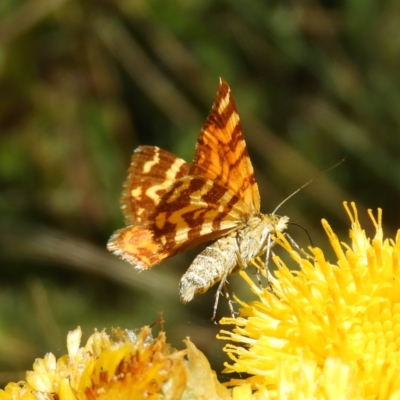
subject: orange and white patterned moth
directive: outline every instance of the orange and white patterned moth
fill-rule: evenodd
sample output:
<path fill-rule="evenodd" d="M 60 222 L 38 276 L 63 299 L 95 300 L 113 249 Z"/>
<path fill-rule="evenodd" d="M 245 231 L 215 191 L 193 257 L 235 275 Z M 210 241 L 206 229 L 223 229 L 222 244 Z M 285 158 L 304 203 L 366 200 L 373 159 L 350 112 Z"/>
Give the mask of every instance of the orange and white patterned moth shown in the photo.
<path fill-rule="evenodd" d="M 181 279 L 179 287 L 181 301 L 185 303 L 191 300 L 196 293 L 203 293 L 216 283 L 220 282 L 217 298 L 227 278 L 237 267 L 244 268 L 253 258 L 267 251 L 270 234 L 286 229 L 288 218 L 260 213 L 260 196 L 253 169 L 246 147 L 234 101 L 228 84 L 221 78 L 216 100 L 198 137 L 194 159 L 190 164 L 170 153 L 157 147 L 142 146 L 136 149 L 133 155 L 121 202 L 127 226 L 113 234 L 108 243 L 108 249 L 140 270 L 151 268 L 167 258 L 201 243 L 209 242 L 208 246 L 198 255 Z"/>

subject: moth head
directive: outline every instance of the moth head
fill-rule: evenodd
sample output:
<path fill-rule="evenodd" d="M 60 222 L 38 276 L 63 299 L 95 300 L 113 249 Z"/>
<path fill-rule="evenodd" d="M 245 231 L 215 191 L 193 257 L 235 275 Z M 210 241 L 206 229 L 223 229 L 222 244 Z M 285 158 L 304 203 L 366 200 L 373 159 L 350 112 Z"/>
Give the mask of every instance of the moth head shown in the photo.
<path fill-rule="evenodd" d="M 275 226 L 274 230 L 277 232 L 282 232 L 287 229 L 288 221 L 289 223 L 289 218 L 286 216 L 281 216 L 283 217 L 277 216 L 273 216 L 276 218 L 275 222 Z"/>

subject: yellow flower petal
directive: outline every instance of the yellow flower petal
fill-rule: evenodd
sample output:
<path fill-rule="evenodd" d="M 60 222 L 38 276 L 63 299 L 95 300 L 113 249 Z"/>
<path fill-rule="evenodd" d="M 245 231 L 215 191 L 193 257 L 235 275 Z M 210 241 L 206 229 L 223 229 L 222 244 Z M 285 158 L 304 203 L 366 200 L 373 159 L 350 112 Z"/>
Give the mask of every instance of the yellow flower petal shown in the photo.
<path fill-rule="evenodd" d="M 220 399 L 226 400 L 231 399 L 231 392 L 228 390 L 218 382 L 215 372 L 211 370 L 210 364 L 202 352 L 199 351 L 189 339 L 185 341 L 188 351 L 188 361 L 185 362 L 188 376 L 185 392 L 183 398 L 188 399 L 197 399 L 212 400 Z"/>

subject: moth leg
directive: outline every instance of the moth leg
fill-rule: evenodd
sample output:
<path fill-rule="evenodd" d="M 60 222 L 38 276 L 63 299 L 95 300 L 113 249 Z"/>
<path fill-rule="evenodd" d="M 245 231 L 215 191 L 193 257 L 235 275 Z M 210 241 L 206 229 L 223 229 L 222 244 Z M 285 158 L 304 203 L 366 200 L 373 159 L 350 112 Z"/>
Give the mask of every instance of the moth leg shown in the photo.
<path fill-rule="evenodd" d="M 259 269 L 257 267 L 255 274 L 258 284 L 259 288 L 262 289 L 263 285 L 261 279 L 261 273 Z"/>
<path fill-rule="evenodd" d="M 234 311 L 233 304 L 236 303 L 235 301 L 231 299 L 227 285 L 224 285 L 222 289 L 223 289 L 226 300 L 227 298 L 229 308 L 230 310 L 231 316 L 232 318 L 236 318 L 236 317 L 239 313 Z"/>
<path fill-rule="evenodd" d="M 267 239 L 265 257 L 265 261 L 264 263 L 266 276 L 267 282 L 267 286 L 271 288 L 271 284 L 273 276 L 269 268 L 269 262 L 271 258 L 274 254 L 272 250 L 272 248 L 275 244 L 271 236 L 271 234 L 268 234 Z"/>
<path fill-rule="evenodd" d="M 239 251 L 236 251 L 237 264 L 238 264 L 239 271 L 241 271 L 245 269 L 246 267 L 243 262 L 242 258 Z M 260 271 L 257 267 L 255 273 L 258 284 L 260 289 L 262 288 L 261 275 Z"/>
<path fill-rule="evenodd" d="M 241 271 L 245 269 L 247 267 L 244 264 L 240 253 L 239 250 L 236 250 L 235 253 L 236 253 L 237 265 L 239 269 L 237 270 Z"/>
<path fill-rule="evenodd" d="M 231 298 L 227 286 L 228 283 L 227 278 L 231 271 L 231 270 L 227 270 L 224 275 L 220 282 L 216 293 L 216 297 L 212 319 L 213 321 L 215 318 L 220 294 L 224 294 L 225 298 L 227 299 L 232 318 L 234 318 L 238 313 L 234 311 L 233 307 L 233 303 L 235 303 Z M 239 245 L 237 245 L 237 249 L 235 250 L 236 260 L 236 264 L 235 271 L 238 270 L 240 271 L 245 269 L 246 267 L 245 263 L 244 263 L 239 250 Z M 261 283 L 260 279 L 259 281 L 260 285 Z"/>
<path fill-rule="evenodd" d="M 223 293 L 226 299 L 227 299 L 232 318 L 235 318 L 235 312 L 232 305 L 234 302 L 231 298 L 229 294 L 229 291 L 227 285 L 229 284 L 227 278 L 230 272 L 228 269 L 224 274 L 223 278 L 220 280 L 215 296 L 215 300 L 213 312 L 213 315 L 211 319 L 213 321 L 215 320 L 217 309 L 218 308 L 219 296 Z"/>
<path fill-rule="evenodd" d="M 256 271 L 255 274 L 259 288 L 262 289 L 263 287 L 263 285 L 261 279 L 261 273 L 260 269 L 256 267 Z M 264 264 L 265 266 L 265 263 Z"/>
<path fill-rule="evenodd" d="M 284 235 L 289 241 L 292 245 L 294 247 L 309 260 L 313 260 L 313 257 L 309 254 L 302 248 L 300 248 L 300 247 L 297 243 L 288 233 L 284 233 Z"/>

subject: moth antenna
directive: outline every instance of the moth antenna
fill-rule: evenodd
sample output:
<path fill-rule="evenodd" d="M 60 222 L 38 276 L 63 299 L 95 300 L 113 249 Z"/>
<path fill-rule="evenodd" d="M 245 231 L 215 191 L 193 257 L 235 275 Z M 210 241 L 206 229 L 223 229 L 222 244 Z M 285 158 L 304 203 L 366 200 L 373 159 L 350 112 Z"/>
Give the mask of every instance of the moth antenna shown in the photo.
<path fill-rule="evenodd" d="M 290 223 L 290 225 L 294 225 L 300 227 L 306 234 L 309 240 L 311 247 L 314 247 L 311 237 L 305 227 L 300 224 L 292 222 L 288 221 L 290 222 L 287 222 L 288 226 Z"/>
<path fill-rule="evenodd" d="M 345 161 L 346 157 L 345 157 L 332 166 L 322 171 L 312 178 L 305 183 L 287 197 L 280 203 L 278 205 L 274 210 L 272 213 L 273 216 L 279 208 L 291 198 L 295 195 L 301 190 L 307 186 L 322 175 L 330 171 L 338 166 Z"/>

